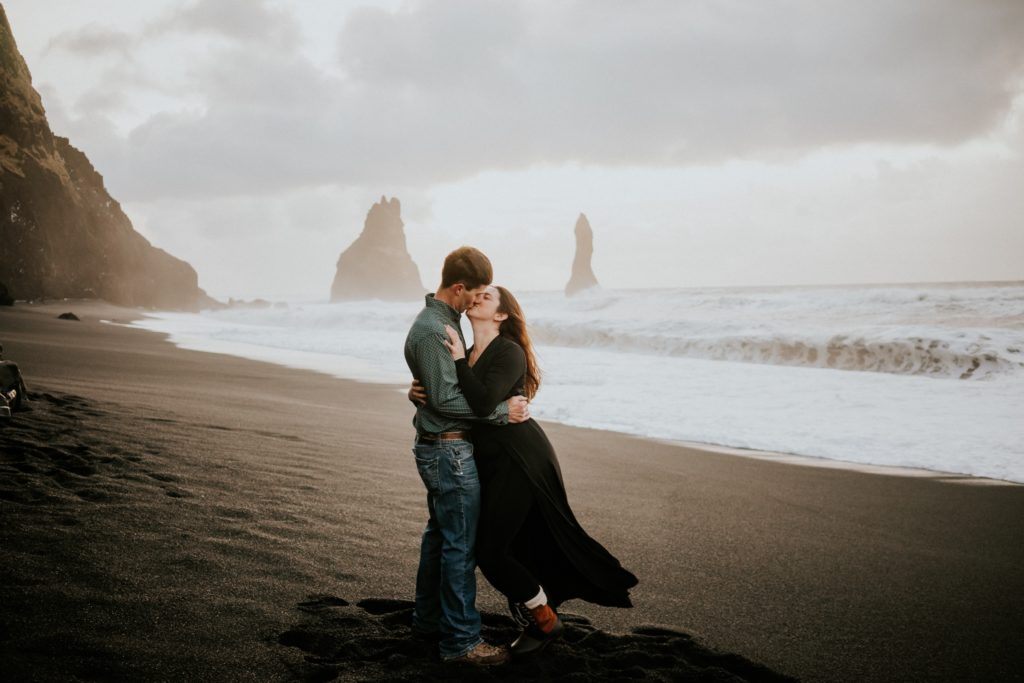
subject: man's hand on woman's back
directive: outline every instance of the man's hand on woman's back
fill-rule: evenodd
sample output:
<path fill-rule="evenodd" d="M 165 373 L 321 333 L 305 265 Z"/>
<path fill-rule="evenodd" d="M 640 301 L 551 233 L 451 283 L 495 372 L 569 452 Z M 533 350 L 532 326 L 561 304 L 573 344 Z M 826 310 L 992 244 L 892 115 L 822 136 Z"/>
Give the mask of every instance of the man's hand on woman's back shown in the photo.
<path fill-rule="evenodd" d="M 515 424 L 524 422 L 530 419 L 528 402 L 526 398 L 522 396 L 514 396 L 508 400 L 509 424 Z"/>
<path fill-rule="evenodd" d="M 528 400 L 522 396 L 515 396 L 507 400 L 508 406 L 509 424 L 515 424 L 524 422 L 530 419 Z M 426 391 L 422 384 L 414 378 L 407 396 L 414 405 L 421 406 L 426 405 Z"/>

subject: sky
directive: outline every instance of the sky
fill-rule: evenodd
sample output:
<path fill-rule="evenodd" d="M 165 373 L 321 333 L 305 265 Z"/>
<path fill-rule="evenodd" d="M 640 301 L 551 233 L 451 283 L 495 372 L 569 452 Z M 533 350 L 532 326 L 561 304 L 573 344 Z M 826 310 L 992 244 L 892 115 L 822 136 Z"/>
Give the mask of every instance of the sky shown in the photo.
<path fill-rule="evenodd" d="M 444 254 L 465 243 L 490 255 L 497 282 L 515 289 L 562 289 L 570 276 L 576 217 L 585 212 L 594 230 L 594 271 L 604 288 L 737 286 L 1024 280 L 1024 5 L 1017 0 L 907 0 L 738 2 L 504 0 L 375 1 L 301 0 L 5 0 L 3 5 L 54 130 L 86 153 L 140 234 L 197 268 L 201 286 L 216 298 L 327 299 L 338 256 L 361 232 L 366 213 L 381 196 L 400 197 L 408 245 L 427 289 L 436 287 Z"/>

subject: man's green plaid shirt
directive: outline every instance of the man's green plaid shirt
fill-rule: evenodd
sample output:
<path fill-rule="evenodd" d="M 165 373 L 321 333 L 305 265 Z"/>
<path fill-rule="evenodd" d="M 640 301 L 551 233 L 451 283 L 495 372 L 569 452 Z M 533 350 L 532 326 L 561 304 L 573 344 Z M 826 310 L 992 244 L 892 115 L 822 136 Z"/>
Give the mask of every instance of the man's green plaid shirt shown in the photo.
<path fill-rule="evenodd" d="M 473 421 L 483 421 L 502 426 L 508 422 L 508 402 L 501 402 L 493 413 L 485 418 L 476 417 L 459 388 L 456 369 L 450 353 L 442 341 L 447 338 L 444 325 L 451 325 L 458 333 L 464 344 L 460 323 L 460 313 L 446 303 L 435 298 L 433 294 L 426 294 L 426 306 L 417 316 L 407 336 L 404 349 L 406 361 L 413 375 L 425 388 L 427 395 L 427 405 L 418 407 L 412 422 L 419 433 L 438 433 L 450 431 L 462 431 L 471 429 Z"/>

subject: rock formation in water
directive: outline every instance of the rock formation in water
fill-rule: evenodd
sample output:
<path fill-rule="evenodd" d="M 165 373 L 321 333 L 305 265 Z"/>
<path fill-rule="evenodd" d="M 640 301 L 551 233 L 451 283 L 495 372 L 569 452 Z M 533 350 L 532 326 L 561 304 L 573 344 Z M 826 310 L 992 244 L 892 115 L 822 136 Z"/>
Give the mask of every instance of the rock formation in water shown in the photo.
<path fill-rule="evenodd" d="M 585 290 L 600 286 L 592 269 L 591 262 L 593 251 L 593 232 L 586 216 L 581 212 L 575 226 L 576 250 L 570 279 L 565 288 L 565 295 L 571 296 Z"/>
<path fill-rule="evenodd" d="M 189 264 L 157 248 L 137 233 L 117 202 L 107 193 L 101 177 L 83 153 L 71 145 L 67 139 L 52 134 L 40 98 L 32 85 L 30 73 L 16 45 L 6 14 L 0 5 L 0 278 L 15 299 L 66 298 L 101 298 L 120 305 L 192 310 L 213 301 L 198 287 L 197 274 Z"/>
<path fill-rule="evenodd" d="M 331 292 L 331 301 L 370 299 L 395 300 L 413 300 L 421 298 L 425 292 L 418 269 L 407 250 L 404 228 L 400 213 L 400 202 L 396 197 L 389 200 L 382 196 L 380 201 L 372 206 L 367 215 L 362 233 L 339 257 Z"/>

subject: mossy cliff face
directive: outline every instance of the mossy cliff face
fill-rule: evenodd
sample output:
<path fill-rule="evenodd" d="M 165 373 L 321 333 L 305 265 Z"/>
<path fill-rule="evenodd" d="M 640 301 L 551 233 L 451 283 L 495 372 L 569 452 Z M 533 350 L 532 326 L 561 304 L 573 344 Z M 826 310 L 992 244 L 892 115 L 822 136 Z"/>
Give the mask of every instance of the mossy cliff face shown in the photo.
<path fill-rule="evenodd" d="M 16 45 L 6 14 L 0 5 L 0 280 L 16 299 L 96 297 L 122 305 L 191 310 L 211 301 L 198 286 L 197 274 L 189 264 L 157 248 L 136 232 L 117 201 L 107 193 L 101 176 L 84 155 L 65 138 L 55 136 L 50 129 L 40 97 L 32 86 L 30 73 Z"/>

